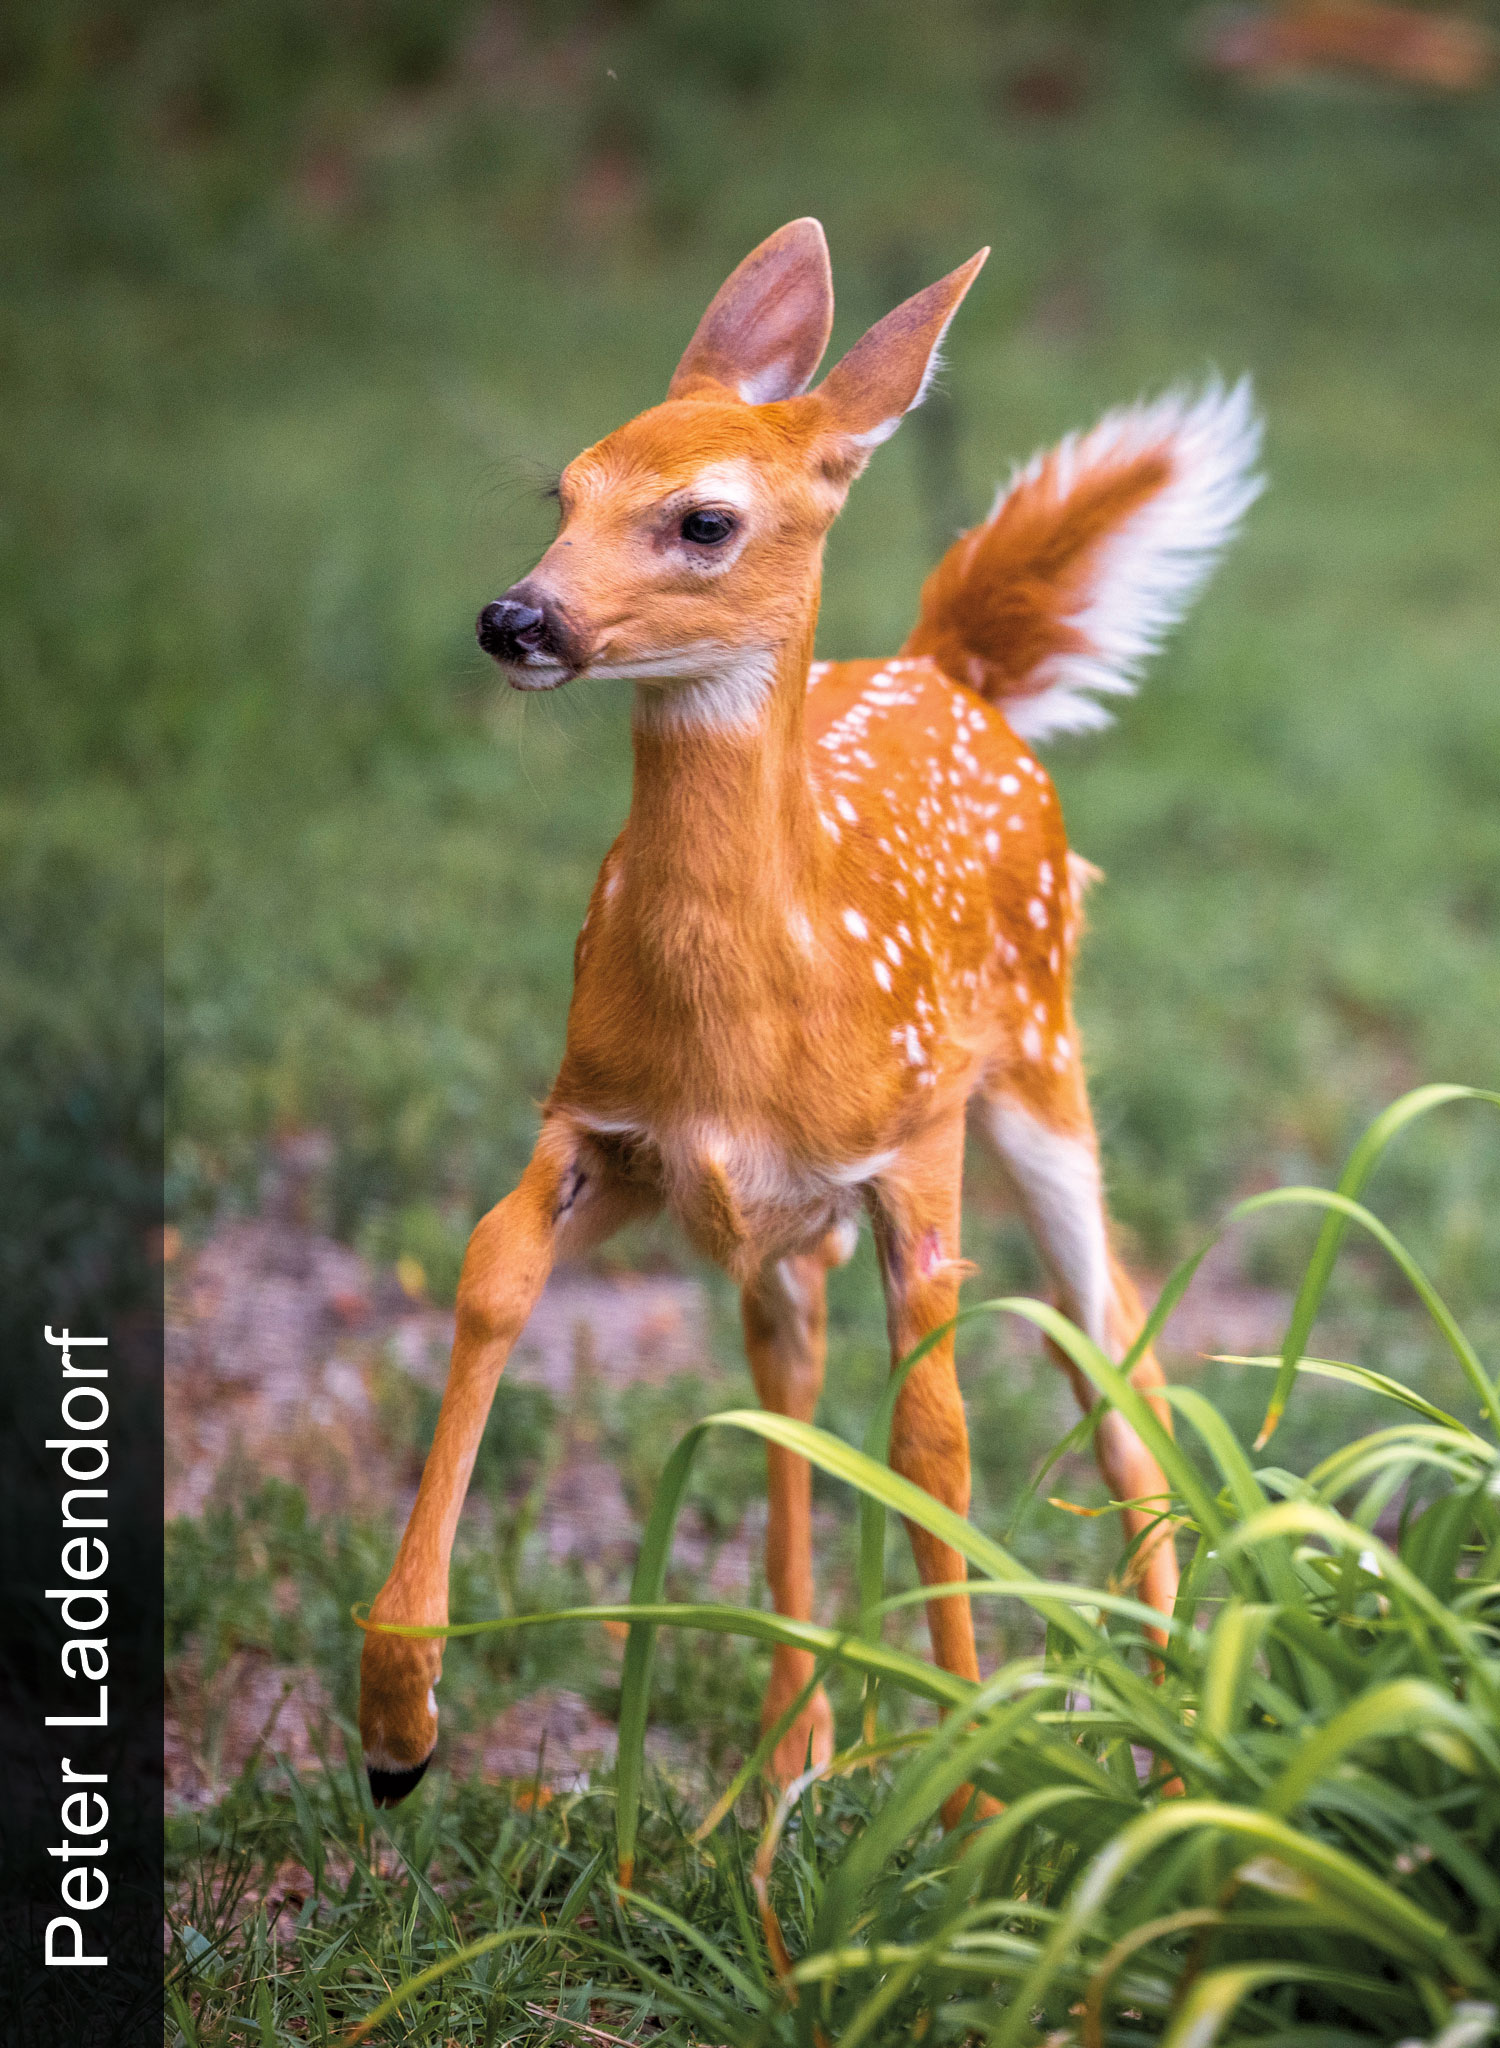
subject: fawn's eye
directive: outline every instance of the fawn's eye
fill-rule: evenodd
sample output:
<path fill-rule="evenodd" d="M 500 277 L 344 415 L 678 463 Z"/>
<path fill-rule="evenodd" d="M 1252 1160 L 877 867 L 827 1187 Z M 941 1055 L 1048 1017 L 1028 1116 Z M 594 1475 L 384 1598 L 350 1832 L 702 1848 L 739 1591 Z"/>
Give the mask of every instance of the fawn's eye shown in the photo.
<path fill-rule="evenodd" d="M 681 539 L 697 545 L 714 547 L 725 541 L 735 531 L 736 521 L 729 513 L 716 510 L 695 510 L 684 516 L 680 528 Z"/>

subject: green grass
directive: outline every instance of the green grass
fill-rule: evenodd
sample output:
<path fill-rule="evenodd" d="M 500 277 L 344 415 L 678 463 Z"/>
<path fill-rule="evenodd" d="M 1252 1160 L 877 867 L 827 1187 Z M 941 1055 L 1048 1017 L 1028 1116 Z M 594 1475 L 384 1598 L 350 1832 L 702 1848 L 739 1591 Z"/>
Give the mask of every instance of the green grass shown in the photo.
<path fill-rule="evenodd" d="M 1221 575 L 1112 734 L 1050 750 L 1077 846 L 1102 866 L 1079 1001 L 1116 1207 L 1139 1254 L 1160 1269 L 1247 1186 L 1328 1177 L 1364 1117 L 1408 1083 L 1500 1075 L 1500 588 L 1495 559 L 1500 124 L 1493 95 L 1458 104 L 1355 88 L 1249 94 L 1202 79 L 1183 60 L 1179 0 L 831 5 L 384 0 L 360 9 L 307 0 L 76 0 L 11 8 L 0 26 L 0 377 L 0 622 L 3 1067 L 16 1129 L 45 1094 L 63 1125 L 142 1137 L 110 1073 L 150 1068 L 158 873 L 169 896 L 169 1203 L 191 1233 L 254 1196 L 273 1132 L 314 1124 L 337 1141 L 325 1221 L 384 1261 L 406 1251 L 444 1292 L 471 1222 L 515 1177 L 561 1047 L 573 939 L 595 868 L 629 801 L 626 706 L 604 690 L 525 705 L 498 693 L 470 622 L 548 537 L 540 483 L 582 446 L 655 398 L 714 285 L 770 226 L 812 210 L 830 229 L 844 345 L 897 298 L 989 241 L 996 250 L 953 335 L 944 390 L 877 459 L 831 539 L 822 651 L 881 653 L 904 636 L 924 569 L 1013 459 L 1133 394 L 1217 367 L 1253 372 L 1267 419 L 1270 489 Z M 474 2040 L 522 2034 L 527 1998 L 576 2017 L 597 1964 L 556 1937 L 556 1914 L 614 1825 L 608 1788 L 530 1815 L 493 1787 L 434 1784 L 416 1808 L 379 1824 L 338 1769 L 298 1793 L 257 1771 L 178 1850 L 204 1878 L 344 1844 L 286 1971 L 208 1899 L 190 1917 L 213 1948 L 179 1950 L 187 2040 L 327 2038 L 381 1989 L 476 1932 L 546 1912 L 550 1940 L 481 1957 L 447 1988 Z M 174 1640 L 197 1658 L 247 1643 L 316 1668 L 346 1711 L 355 1645 L 341 1615 L 379 1579 L 391 1527 L 309 1523 L 295 1497 L 253 1490 L 173 1539 Z M 1382 1167 L 1380 1204 L 1492 1356 L 1500 1144 L 1450 1141 L 1434 1120 Z M 980 1529 L 1002 1530 L 1062 1420 L 1053 1381 L 997 1326 L 963 1331 Z M 689 1921 L 757 1955 L 742 1833 L 691 1849 L 663 1788 L 643 1831 L 642 1870 Z M 1355 1251 L 1327 1297 L 1350 1353 L 1464 1414 L 1455 1357 L 1432 1350 L 1382 1265 Z M 586 1645 L 530 1632 L 452 1647 L 445 1725 L 468 1728 L 544 1677 L 610 1696 Z M 763 1653 L 726 1636 L 664 1644 L 655 1713 L 733 1736 L 753 1726 Z M 833 1283 L 829 1430 L 859 1443 L 886 1374 L 869 1246 Z M 772 1891 L 798 1954 L 825 1871 L 886 1795 L 883 1779 L 833 1785 L 794 1824 Z M 644 1505 L 678 1430 L 744 1399 L 737 1365 L 657 1411 L 606 1414 L 603 1441 Z M 466 1536 L 457 1612 L 539 1611 L 597 1591 Z M 1298 1474 L 1377 1423 L 1369 1389 L 1305 1384 L 1272 1448 Z M 1037 1508 L 1009 1538 L 1021 1566 L 1103 1585 L 1113 1528 Z M 967 1228 L 989 1292 L 1033 1286 L 1029 1256 L 977 1189 Z M 692 1973 L 656 1924 L 618 1921 L 597 1869 L 581 1914 L 680 1983 Z M 1307 1221 L 1269 1211 L 1246 1243 L 1256 1277 L 1290 1286 L 1307 1252 Z M 1248 1442 L 1264 1397 L 1252 1369 L 1206 1365 L 1192 1381 Z M 758 1484 L 759 1446 L 718 1430 L 703 1497 L 741 1500 Z M 1039 1627 L 1015 1602 L 984 1616 L 990 1663 L 1041 1652 Z M 1073 112 L 1027 115 L 1012 88 L 1039 61 L 1077 80 Z M 946 1852 L 933 1840 L 891 1866 L 917 1897 Z M 1029 1870 L 1040 1901 L 1072 1868 L 1049 1848 Z M 1051 1483 L 1091 1507 L 1099 1490 L 1076 1458 Z M 515 1527 L 515 1475 L 490 1474 L 502 1525 Z M 716 2039 L 651 1995 L 675 2039 Z M 642 1982 L 616 1963 L 598 1979 L 620 2001 Z M 1403 2008 L 1382 2038 L 1437 2029 Z M 889 1639 L 915 1646 L 919 1620 L 901 1609 Z M 854 1531 L 834 1585 L 853 1588 Z"/>
<path fill-rule="evenodd" d="M 1023 1298 L 989 1305 L 1046 1327 L 1096 1386 L 1149 1437 L 1167 1472 L 1187 1570 L 1159 1675 L 1143 1628 L 1155 1618 L 1124 1591 L 1043 1574 L 894 1476 L 878 1454 L 891 1406 L 878 1403 L 863 1454 L 829 1432 L 749 1410 L 695 1425 L 672 1453 L 647 1520 L 630 1606 L 458 1624 L 453 1649 L 568 1631 L 610 1615 L 633 1621 L 622 1677 L 620 1769 L 585 1792 L 540 1808 L 519 1789 L 431 1782 L 395 1816 L 371 1809 L 356 1759 L 305 1777 L 253 1768 L 207 1821 L 177 1823 L 170 2005 L 183 2041 L 211 2043 L 250 2013 L 262 2040 L 564 2041 L 590 2026 L 635 2038 L 763 2044 L 827 2041 L 1100 2044 L 1482 2043 L 1500 2033 L 1500 1388 L 1409 1254 L 1357 1200 L 1382 1151 L 1407 1124 L 1466 1091 L 1428 1090 L 1407 1098 L 1358 1147 L 1336 1192 L 1288 1190 L 1243 1206 L 1313 1205 L 1325 1218 L 1273 1384 L 1267 1416 L 1319 1377 L 1381 1396 L 1388 1420 L 1301 1471 L 1278 1433 L 1260 1466 L 1195 1389 L 1175 1388 L 1176 1444 L 1118 1370 L 1056 1312 Z M 673 1534 L 699 1450 L 733 1432 L 785 1441 L 857 1492 L 866 1536 L 857 1599 L 839 1628 L 783 1623 L 759 1610 L 664 1598 Z M 844 1688 L 840 1755 L 790 1789 L 758 1828 L 732 1803 L 777 1732 L 772 1730 L 704 1822 L 641 1770 L 656 1634 L 805 1642 L 832 1676 L 863 1677 L 864 1701 Z M 974 1597 L 1020 1604 L 1046 1633 L 976 1686 L 941 1673 L 886 1638 L 886 1622 L 911 1596 L 884 1597 L 882 1524 L 893 1508 L 943 1534 L 967 1557 Z M 1346 1228 L 1379 1241 L 1420 1297 L 1466 1388 L 1455 1416 L 1365 1368 L 1299 1356 Z M 300 1859 L 294 1928 L 273 1943 L 265 1908 L 234 1918 L 240 1895 Z M 937 1810 L 965 1782 L 1004 1802 L 1000 1814 L 944 1835 Z M 939 1727 L 881 1719 L 902 1693 L 954 1709 Z"/>

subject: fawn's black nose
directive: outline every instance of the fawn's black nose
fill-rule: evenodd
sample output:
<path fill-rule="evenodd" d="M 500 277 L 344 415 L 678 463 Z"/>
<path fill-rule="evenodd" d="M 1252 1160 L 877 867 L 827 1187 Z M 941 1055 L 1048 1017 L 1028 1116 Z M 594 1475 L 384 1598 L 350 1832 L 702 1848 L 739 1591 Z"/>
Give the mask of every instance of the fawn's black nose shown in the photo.
<path fill-rule="evenodd" d="M 518 661 L 541 646 L 546 632 L 546 615 L 540 607 L 512 599 L 504 599 L 487 604 L 479 614 L 476 631 L 480 648 L 499 661 Z"/>

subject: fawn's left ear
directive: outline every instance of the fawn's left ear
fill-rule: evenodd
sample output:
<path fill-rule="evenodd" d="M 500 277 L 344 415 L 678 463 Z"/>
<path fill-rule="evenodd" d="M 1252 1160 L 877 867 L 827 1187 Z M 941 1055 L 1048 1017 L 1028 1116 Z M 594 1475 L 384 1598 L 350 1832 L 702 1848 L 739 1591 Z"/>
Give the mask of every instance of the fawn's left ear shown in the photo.
<path fill-rule="evenodd" d="M 790 222 L 761 243 L 738 266 L 712 300 L 675 371 L 668 390 L 669 399 L 729 392 L 751 405 L 779 401 L 803 392 L 821 361 L 833 323 L 833 291 L 826 239 L 818 220 L 808 217 Z"/>
<path fill-rule="evenodd" d="M 873 449 L 894 433 L 904 415 L 922 401 L 939 362 L 939 348 L 950 322 L 991 251 L 986 246 L 966 263 L 887 314 L 839 361 L 811 396 L 823 402 L 827 430 L 837 437 L 839 452 L 831 466 L 844 481 L 859 473 Z"/>

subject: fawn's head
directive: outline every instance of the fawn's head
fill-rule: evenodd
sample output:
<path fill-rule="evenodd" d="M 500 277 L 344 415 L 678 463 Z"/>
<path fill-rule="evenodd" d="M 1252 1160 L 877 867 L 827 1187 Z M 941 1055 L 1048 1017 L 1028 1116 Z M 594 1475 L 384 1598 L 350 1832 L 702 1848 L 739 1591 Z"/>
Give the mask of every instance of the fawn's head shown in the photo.
<path fill-rule="evenodd" d="M 984 251 L 886 316 L 809 392 L 830 333 L 834 300 L 825 238 L 817 221 L 803 218 L 780 229 L 743 260 L 714 298 L 673 375 L 666 399 L 579 455 L 561 476 L 559 535 L 532 572 L 479 614 L 478 639 L 520 689 L 547 689 L 581 675 L 658 684 L 723 680 L 723 712 L 733 716 L 748 679 L 757 691 L 773 673 L 777 649 L 810 629 L 819 585 L 823 538 L 870 454 L 924 395 L 946 327 L 989 252 Z"/>

